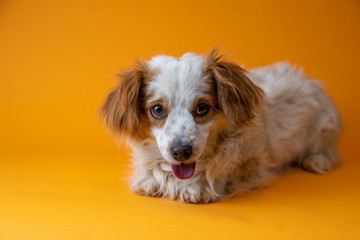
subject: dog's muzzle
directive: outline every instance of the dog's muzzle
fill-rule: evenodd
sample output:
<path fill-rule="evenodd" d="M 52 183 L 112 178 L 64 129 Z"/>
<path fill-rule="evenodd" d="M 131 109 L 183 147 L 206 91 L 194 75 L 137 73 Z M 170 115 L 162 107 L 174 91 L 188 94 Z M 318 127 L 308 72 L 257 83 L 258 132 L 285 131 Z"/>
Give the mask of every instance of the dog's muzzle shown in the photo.
<path fill-rule="evenodd" d="M 196 162 L 192 162 L 194 163 L 186 164 L 182 163 L 178 164 L 171 164 L 171 168 L 176 177 L 180 179 L 187 179 L 193 176 L 194 172 L 195 172 Z M 191 145 L 181 144 L 174 144 L 170 149 L 171 156 L 177 161 L 181 162 L 189 159 L 192 153 L 192 147 Z"/>

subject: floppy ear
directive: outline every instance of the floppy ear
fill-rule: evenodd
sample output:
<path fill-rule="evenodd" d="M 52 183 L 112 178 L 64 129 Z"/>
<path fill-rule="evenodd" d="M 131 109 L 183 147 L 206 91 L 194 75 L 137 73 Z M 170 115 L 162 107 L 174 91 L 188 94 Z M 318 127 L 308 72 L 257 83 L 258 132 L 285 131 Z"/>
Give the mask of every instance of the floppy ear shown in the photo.
<path fill-rule="evenodd" d="M 260 108 L 264 100 L 264 94 L 263 90 L 254 84 L 246 75 L 246 71 L 236 64 L 231 62 L 221 61 L 222 54 L 219 57 L 217 49 L 213 49 L 206 57 L 205 76 L 212 78 L 215 82 L 215 86 L 220 110 L 224 113 L 232 127 L 241 125 L 254 118 L 256 113 Z"/>
<path fill-rule="evenodd" d="M 138 61 L 135 66 L 126 70 L 119 74 L 119 82 L 108 95 L 100 108 L 99 107 L 100 118 L 104 120 L 108 128 L 116 134 L 121 136 L 125 135 L 138 140 L 142 138 L 144 133 L 142 130 L 144 124 L 141 120 L 143 115 L 140 101 L 141 101 L 144 82 L 147 72 L 147 65 L 145 61 Z"/>

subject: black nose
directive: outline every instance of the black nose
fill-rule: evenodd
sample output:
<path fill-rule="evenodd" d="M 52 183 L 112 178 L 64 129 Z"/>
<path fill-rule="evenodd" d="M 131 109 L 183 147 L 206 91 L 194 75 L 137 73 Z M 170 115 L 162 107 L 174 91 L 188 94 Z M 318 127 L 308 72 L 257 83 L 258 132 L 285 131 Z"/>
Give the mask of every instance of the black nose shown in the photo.
<path fill-rule="evenodd" d="M 191 156 L 192 150 L 192 146 L 190 145 L 175 145 L 170 148 L 170 152 L 173 158 L 178 161 L 182 161 L 186 160 Z"/>

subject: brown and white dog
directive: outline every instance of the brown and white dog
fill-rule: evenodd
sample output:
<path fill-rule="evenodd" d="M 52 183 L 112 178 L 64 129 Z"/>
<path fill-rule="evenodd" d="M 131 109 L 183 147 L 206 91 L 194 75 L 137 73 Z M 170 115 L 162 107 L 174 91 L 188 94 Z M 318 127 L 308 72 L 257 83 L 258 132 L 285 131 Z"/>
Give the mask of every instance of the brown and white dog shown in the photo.
<path fill-rule="evenodd" d="M 150 196 L 158 196 L 194 203 L 206 203 L 226 197 L 238 192 L 245 192 L 268 184 L 285 166 L 294 165 L 302 166 L 306 170 L 322 174 L 329 172 L 338 162 L 339 156 L 335 145 L 341 133 L 341 117 L 332 99 L 325 93 L 321 83 L 305 76 L 287 63 L 279 63 L 269 66 L 246 71 L 234 63 L 222 60 L 217 51 L 214 50 L 205 57 L 194 53 L 187 53 L 179 58 L 168 56 L 157 56 L 148 61 L 138 61 L 136 65 L 120 73 L 118 85 L 111 91 L 100 108 L 100 113 L 109 128 L 118 135 L 126 136 L 133 151 L 134 175 L 131 181 L 131 190 L 139 194 Z"/>

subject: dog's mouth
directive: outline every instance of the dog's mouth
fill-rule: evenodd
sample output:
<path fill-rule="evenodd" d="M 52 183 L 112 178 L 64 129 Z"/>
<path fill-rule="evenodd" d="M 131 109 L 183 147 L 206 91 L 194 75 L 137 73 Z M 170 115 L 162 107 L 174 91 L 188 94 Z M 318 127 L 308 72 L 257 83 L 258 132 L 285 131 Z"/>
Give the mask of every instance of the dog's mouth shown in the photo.
<path fill-rule="evenodd" d="M 173 164 L 171 164 L 171 168 L 176 177 L 180 179 L 187 179 L 192 177 L 195 171 L 196 166 L 196 162 L 192 162 L 194 163 L 187 164 L 181 163 L 177 165 Z"/>

